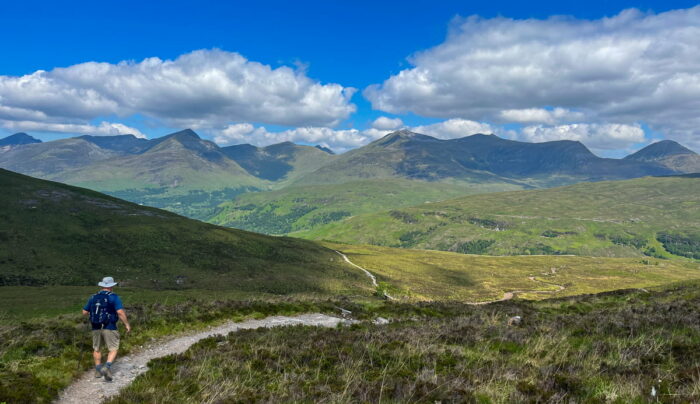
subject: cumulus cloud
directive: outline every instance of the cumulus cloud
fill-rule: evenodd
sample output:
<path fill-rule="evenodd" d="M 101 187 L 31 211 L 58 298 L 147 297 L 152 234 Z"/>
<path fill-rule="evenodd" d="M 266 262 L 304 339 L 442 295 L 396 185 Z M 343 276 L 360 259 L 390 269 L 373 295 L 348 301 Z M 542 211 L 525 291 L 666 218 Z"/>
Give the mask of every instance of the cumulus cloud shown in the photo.
<path fill-rule="evenodd" d="M 539 123 L 554 124 L 566 121 L 575 121 L 584 118 L 584 113 L 576 112 L 563 108 L 555 108 L 552 110 L 541 108 L 527 108 L 525 109 L 510 109 L 500 111 L 499 116 L 503 121 L 519 123 Z"/>
<path fill-rule="evenodd" d="M 490 124 L 462 119 L 450 119 L 448 120 L 429 125 L 417 126 L 411 128 L 413 132 L 429 135 L 441 139 L 448 139 L 459 138 L 479 133 L 484 134 L 491 134 L 495 132 L 494 128 Z"/>
<path fill-rule="evenodd" d="M 613 150 L 624 149 L 634 144 L 641 143 L 646 141 L 644 130 L 638 125 L 612 124 L 571 124 L 547 127 L 539 125 L 535 126 L 529 126 L 522 129 L 519 135 L 520 140 L 532 142 L 541 142 L 561 140 L 578 140 L 595 150 Z"/>
<path fill-rule="evenodd" d="M 699 148 L 700 102 L 700 7 L 649 15 L 630 8 L 611 18 L 584 20 L 565 17 L 551 17 L 545 20 L 471 17 L 455 21 L 447 38 L 442 44 L 410 57 L 412 67 L 390 77 L 381 84 L 368 87 L 364 92 L 374 108 L 392 113 L 414 112 L 423 116 L 509 122 L 555 124 L 578 122 L 605 124 L 611 122 L 630 125 L 644 123 L 668 136 Z M 576 111 L 574 116 L 566 116 L 565 111 Z M 557 108 L 561 108 L 562 116 L 557 116 Z"/>
<path fill-rule="evenodd" d="M 288 141 L 307 144 L 318 144 L 332 149 L 338 152 L 361 146 L 387 133 L 373 129 L 362 131 L 355 129 L 338 130 L 326 127 L 302 127 L 274 132 L 269 131 L 264 127 L 256 127 L 248 123 L 236 123 L 214 133 L 214 141 L 221 145 L 240 144 L 245 143 L 262 146 Z"/>
<path fill-rule="evenodd" d="M 300 125 L 334 126 L 354 112 L 356 107 L 350 102 L 354 89 L 335 84 L 323 84 L 306 76 L 305 72 L 284 66 L 276 68 L 249 60 L 239 54 L 218 50 L 199 50 L 181 56 L 174 60 L 151 58 L 138 62 L 127 61 L 116 64 L 89 62 L 49 71 L 39 71 L 23 76 L 0 76 L 0 119 L 6 121 L 31 121 L 55 124 L 85 124 L 89 121 L 104 116 L 126 116 L 140 114 L 161 120 L 168 125 L 178 127 L 222 127 L 230 122 L 249 121 L 293 126 Z"/>
<path fill-rule="evenodd" d="M 373 121 L 371 127 L 380 130 L 388 130 L 397 129 L 403 126 L 403 121 L 399 118 L 390 118 L 382 116 Z"/>
<path fill-rule="evenodd" d="M 71 124 L 53 123 L 30 121 L 13 121 L 0 119 L 0 126 L 16 131 L 34 131 L 45 132 L 68 133 L 86 135 L 103 136 L 107 136 L 131 134 L 140 138 L 146 138 L 146 136 L 138 129 L 127 126 L 120 123 L 102 122 L 98 126 L 87 124 Z"/>

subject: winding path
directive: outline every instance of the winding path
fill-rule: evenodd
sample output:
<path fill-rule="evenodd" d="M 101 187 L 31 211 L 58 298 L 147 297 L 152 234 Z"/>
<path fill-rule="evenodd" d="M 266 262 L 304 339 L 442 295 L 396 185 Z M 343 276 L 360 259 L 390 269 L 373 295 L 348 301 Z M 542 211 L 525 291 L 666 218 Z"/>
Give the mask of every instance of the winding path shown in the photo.
<path fill-rule="evenodd" d="M 274 316 L 259 320 L 250 320 L 238 323 L 229 322 L 195 334 L 176 337 L 170 340 L 157 342 L 131 355 L 118 358 L 113 365 L 114 381 L 108 382 L 94 377 L 94 369 L 87 372 L 62 392 L 56 403 L 63 404 L 82 404 L 92 402 L 100 402 L 117 394 L 123 388 L 127 386 L 139 375 L 148 371 L 147 363 L 152 359 L 184 352 L 192 345 L 202 339 L 217 335 L 223 335 L 243 329 L 269 328 L 273 327 L 297 325 L 307 325 L 325 327 L 333 327 L 348 321 L 336 317 L 315 313 L 291 317 L 285 316 Z"/>
<path fill-rule="evenodd" d="M 372 285 L 376 288 L 379 286 L 376 277 L 370 272 L 366 269 L 354 263 L 344 254 L 339 251 L 335 250 L 333 250 L 343 258 L 345 262 L 359 269 L 365 273 L 371 280 L 372 281 Z M 395 298 L 389 295 L 385 292 L 384 293 L 384 294 L 388 299 L 392 300 L 396 300 Z"/>

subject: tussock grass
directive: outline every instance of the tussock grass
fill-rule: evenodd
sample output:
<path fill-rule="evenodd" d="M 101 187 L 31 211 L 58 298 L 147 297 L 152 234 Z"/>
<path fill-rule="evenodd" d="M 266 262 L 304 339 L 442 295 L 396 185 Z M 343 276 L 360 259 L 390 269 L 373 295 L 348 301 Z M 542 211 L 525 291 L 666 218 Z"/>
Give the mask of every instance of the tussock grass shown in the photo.
<path fill-rule="evenodd" d="M 405 304 L 387 303 L 361 313 L 365 318 L 380 314 L 395 319 L 392 324 L 381 326 L 365 323 L 331 329 L 300 327 L 248 331 L 202 340 L 185 353 L 151 361 L 150 370 L 109 403 L 175 402 L 227 403 L 232 402 L 563 402 L 693 402 L 697 400 L 700 375 L 700 284 L 696 282 L 648 292 L 624 291 L 535 302 L 513 301 L 484 306 L 440 303 Z M 505 321 L 513 315 L 521 315 L 525 321 L 519 327 L 507 326 Z M 650 395 L 652 386 L 658 393 L 657 398 Z"/>

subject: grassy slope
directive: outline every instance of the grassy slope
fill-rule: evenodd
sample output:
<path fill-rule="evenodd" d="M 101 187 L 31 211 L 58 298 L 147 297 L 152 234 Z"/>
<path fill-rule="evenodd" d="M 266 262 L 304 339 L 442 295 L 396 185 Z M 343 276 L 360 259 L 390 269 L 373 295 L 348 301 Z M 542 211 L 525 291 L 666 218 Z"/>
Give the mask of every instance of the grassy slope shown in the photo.
<path fill-rule="evenodd" d="M 275 191 L 248 193 L 237 197 L 234 201 L 221 205 L 219 212 L 207 221 L 222 225 L 271 234 L 286 234 L 314 229 L 325 224 L 341 220 L 354 215 L 414 205 L 425 202 L 442 200 L 453 197 L 469 194 L 518 189 L 515 185 L 500 183 L 429 182 L 425 181 L 400 179 L 375 179 L 328 185 L 297 186 Z"/>
<path fill-rule="evenodd" d="M 184 353 L 153 360 L 150 370 L 108 403 L 167 402 L 416 402 L 420 403 L 451 402 L 511 403 L 516 402 L 576 402 L 597 403 L 696 402 L 700 392 L 700 284 L 695 283 L 648 291 L 629 291 L 538 302 L 511 301 L 488 306 L 470 306 L 441 304 L 407 305 L 388 304 L 369 312 L 354 311 L 365 318 L 378 314 L 398 321 L 389 325 L 362 324 L 336 329 L 300 327 L 245 331 L 203 340 Z M 507 326 L 507 319 L 514 315 L 523 316 L 521 326 Z M 651 397 L 652 386 L 658 395 Z"/>
<path fill-rule="evenodd" d="M 652 255 L 669 256 L 655 239 L 657 232 L 663 231 L 682 234 L 700 232 L 700 178 L 669 177 L 665 178 L 646 178 L 622 181 L 577 184 L 572 186 L 543 190 L 510 192 L 471 196 L 375 214 L 362 215 L 296 235 L 304 238 L 334 240 L 340 242 L 483 253 L 502 255 L 569 253 L 583 255 L 621 257 L 640 256 L 653 247 Z M 489 246 L 478 245 L 477 240 L 494 243 Z"/>
<path fill-rule="evenodd" d="M 313 242 L 287 238 L 277 238 L 215 226 L 184 218 L 167 212 L 130 203 L 87 190 L 31 178 L 2 170 L 0 174 L 0 185 L 4 191 L 0 196 L 0 218 L 4 225 L 0 232 L 0 285 L 92 285 L 105 274 L 111 274 L 127 285 L 151 288 L 200 288 L 280 294 L 297 293 L 356 293 L 366 287 L 366 281 L 354 271 L 338 261 L 333 252 Z M 176 283 L 177 276 L 185 277 L 183 286 Z"/>
<path fill-rule="evenodd" d="M 375 275 L 382 286 L 393 297 L 408 301 L 435 300 L 454 300 L 471 302 L 486 301 L 501 299 L 505 292 L 515 292 L 516 296 L 529 299 L 540 299 L 600 292 L 618 289 L 647 287 L 666 283 L 700 278 L 700 263 L 689 260 L 664 260 L 648 258 L 613 258 L 562 256 L 536 256 L 500 257 L 471 255 L 439 251 L 400 249 L 372 246 L 343 245 L 328 243 L 329 247 L 344 252 L 351 261 L 365 268 Z"/>
<path fill-rule="evenodd" d="M 143 154 L 122 156 L 116 158 L 100 161 L 86 167 L 53 173 L 45 178 L 96 190 L 135 202 L 168 210 L 195 218 L 201 218 L 209 214 L 216 205 L 248 190 L 267 188 L 267 183 L 249 174 L 233 161 L 225 158 L 208 158 L 201 154 L 188 149 L 176 139 L 169 139 Z M 207 142 L 201 141 L 201 147 L 207 146 Z"/>

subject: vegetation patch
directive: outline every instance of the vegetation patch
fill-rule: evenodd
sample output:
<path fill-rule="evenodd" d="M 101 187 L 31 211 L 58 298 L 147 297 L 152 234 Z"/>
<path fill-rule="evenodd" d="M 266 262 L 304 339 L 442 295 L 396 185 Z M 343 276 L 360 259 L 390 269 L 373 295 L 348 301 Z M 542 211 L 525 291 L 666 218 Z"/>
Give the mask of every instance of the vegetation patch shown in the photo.
<path fill-rule="evenodd" d="M 468 219 L 469 223 L 476 225 L 483 228 L 499 231 L 505 230 L 508 227 L 508 223 L 489 219 L 482 219 L 474 217 Z"/>
<path fill-rule="evenodd" d="M 459 253 L 466 254 L 486 254 L 490 246 L 494 244 L 495 240 L 488 240 L 481 239 L 477 240 L 473 240 L 457 244 L 454 249 L 454 251 Z"/>
<path fill-rule="evenodd" d="M 576 235 L 577 233 L 578 232 L 568 231 L 564 231 L 564 232 L 552 230 L 544 230 L 546 231 L 542 232 L 541 236 L 549 238 L 555 238 L 563 236 Z"/>
<path fill-rule="evenodd" d="M 360 311 L 362 317 L 381 316 L 395 321 L 387 325 L 360 324 L 332 329 L 298 327 L 252 330 L 202 340 L 184 353 L 152 361 L 149 370 L 109 403 L 156 402 L 268 402 L 272 401 L 295 402 L 551 402 L 694 402 L 699 394 L 700 376 L 697 365 L 700 360 L 700 286 L 696 283 L 649 292 L 624 291 L 539 302 L 505 302 L 488 306 L 436 303 L 406 305 L 390 303 Z M 516 315 L 523 317 L 519 326 L 508 326 L 508 319 Z"/>
<path fill-rule="evenodd" d="M 661 232 L 657 234 L 657 240 L 662 243 L 665 249 L 672 254 L 689 258 L 700 259 L 700 233 L 694 234 L 673 234 L 665 232 Z"/>

